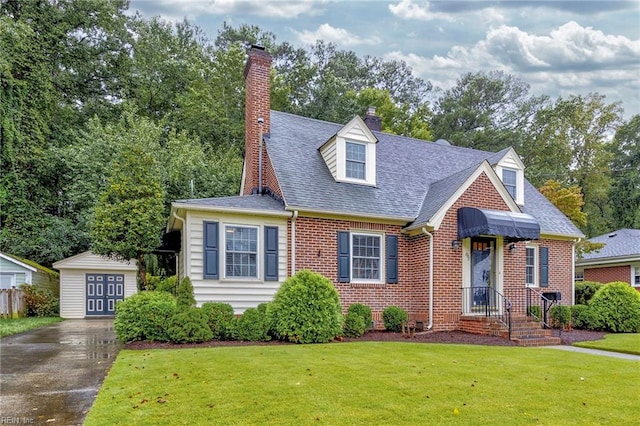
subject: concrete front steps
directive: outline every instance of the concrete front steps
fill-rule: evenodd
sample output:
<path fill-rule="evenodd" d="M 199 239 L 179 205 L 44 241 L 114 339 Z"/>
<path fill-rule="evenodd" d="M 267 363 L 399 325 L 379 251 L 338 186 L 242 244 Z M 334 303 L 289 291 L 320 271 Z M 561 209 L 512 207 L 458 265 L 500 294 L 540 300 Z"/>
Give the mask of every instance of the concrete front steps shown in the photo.
<path fill-rule="evenodd" d="M 511 318 L 511 340 L 520 346 L 534 346 L 557 345 L 561 345 L 561 338 L 553 335 L 556 331 L 542 328 L 539 322 L 535 321 L 528 317 L 524 316 L 515 316 Z M 472 333 L 499 336 L 508 339 L 509 335 L 507 327 L 494 317 L 476 316 L 467 316 L 461 318 L 461 330 Z"/>

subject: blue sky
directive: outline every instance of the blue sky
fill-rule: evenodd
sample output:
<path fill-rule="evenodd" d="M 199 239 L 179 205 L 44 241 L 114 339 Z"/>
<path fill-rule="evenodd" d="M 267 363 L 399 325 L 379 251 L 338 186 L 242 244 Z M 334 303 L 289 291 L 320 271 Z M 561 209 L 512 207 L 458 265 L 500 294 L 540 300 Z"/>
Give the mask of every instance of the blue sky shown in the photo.
<path fill-rule="evenodd" d="M 354 51 L 361 57 L 368 55 L 389 59 L 401 59 L 411 66 L 415 74 L 442 89 L 451 87 L 460 75 L 467 72 L 502 70 L 517 77 L 531 85 L 531 94 L 567 97 L 572 94 L 585 95 L 593 91 L 605 95 L 607 102 L 623 101 L 626 119 L 640 112 L 640 1 L 455 1 L 396 0 L 392 1 L 266 0 L 131 0 L 130 10 L 139 12 L 146 17 L 159 16 L 168 21 L 178 21 L 185 18 L 201 27 L 213 40 L 225 21 L 235 26 L 245 23 L 273 32 L 277 42 L 287 41 L 297 46 L 311 45 L 318 39 L 336 43 L 339 48 Z"/>

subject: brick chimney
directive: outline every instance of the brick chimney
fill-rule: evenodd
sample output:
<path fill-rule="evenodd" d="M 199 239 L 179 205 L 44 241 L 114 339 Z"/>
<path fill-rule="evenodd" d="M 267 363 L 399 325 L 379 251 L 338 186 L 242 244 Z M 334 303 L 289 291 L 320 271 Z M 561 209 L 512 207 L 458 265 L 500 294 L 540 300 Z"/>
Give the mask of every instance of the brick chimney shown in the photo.
<path fill-rule="evenodd" d="M 244 69 L 245 85 L 245 147 L 243 195 L 258 193 L 264 186 L 265 153 L 263 148 L 262 156 L 260 155 L 261 135 L 270 133 L 270 70 L 272 59 L 270 55 L 265 51 L 264 47 L 253 45 L 249 50 L 247 62 Z M 260 157 L 262 157 L 262 166 L 260 166 Z M 258 177 L 262 174 L 262 183 Z"/>
<path fill-rule="evenodd" d="M 382 118 L 376 115 L 376 110 L 374 106 L 369 106 L 366 114 L 363 120 L 369 129 L 373 131 L 381 131 Z"/>

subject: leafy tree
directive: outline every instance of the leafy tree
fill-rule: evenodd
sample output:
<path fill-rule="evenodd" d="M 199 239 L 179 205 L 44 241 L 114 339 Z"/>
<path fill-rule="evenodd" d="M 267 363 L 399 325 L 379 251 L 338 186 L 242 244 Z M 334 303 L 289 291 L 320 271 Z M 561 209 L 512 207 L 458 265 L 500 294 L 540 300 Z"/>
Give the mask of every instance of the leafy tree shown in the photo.
<path fill-rule="evenodd" d="M 612 186 L 610 198 L 613 210 L 614 228 L 640 228 L 640 115 L 636 115 L 618 128 L 612 146 L 613 153 L 612 172 Z"/>

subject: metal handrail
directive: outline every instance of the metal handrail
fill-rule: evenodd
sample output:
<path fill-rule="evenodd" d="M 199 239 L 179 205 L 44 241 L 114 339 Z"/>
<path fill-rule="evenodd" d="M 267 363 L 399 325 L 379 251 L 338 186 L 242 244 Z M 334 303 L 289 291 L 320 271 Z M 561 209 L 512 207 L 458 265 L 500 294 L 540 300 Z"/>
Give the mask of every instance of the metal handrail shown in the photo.
<path fill-rule="evenodd" d="M 511 322 L 511 317 L 512 303 L 501 293 L 491 287 L 462 287 L 463 313 L 479 314 L 488 317 L 494 317 L 501 323 L 507 327 L 509 339 L 511 339 L 511 333 L 512 329 Z"/>
<path fill-rule="evenodd" d="M 552 328 L 548 320 L 548 313 L 551 307 L 557 301 L 546 298 L 543 294 L 532 288 L 527 287 L 526 300 L 526 315 L 534 318 L 543 325 L 543 327 L 548 329 Z M 534 304 L 534 300 L 538 302 Z"/>

